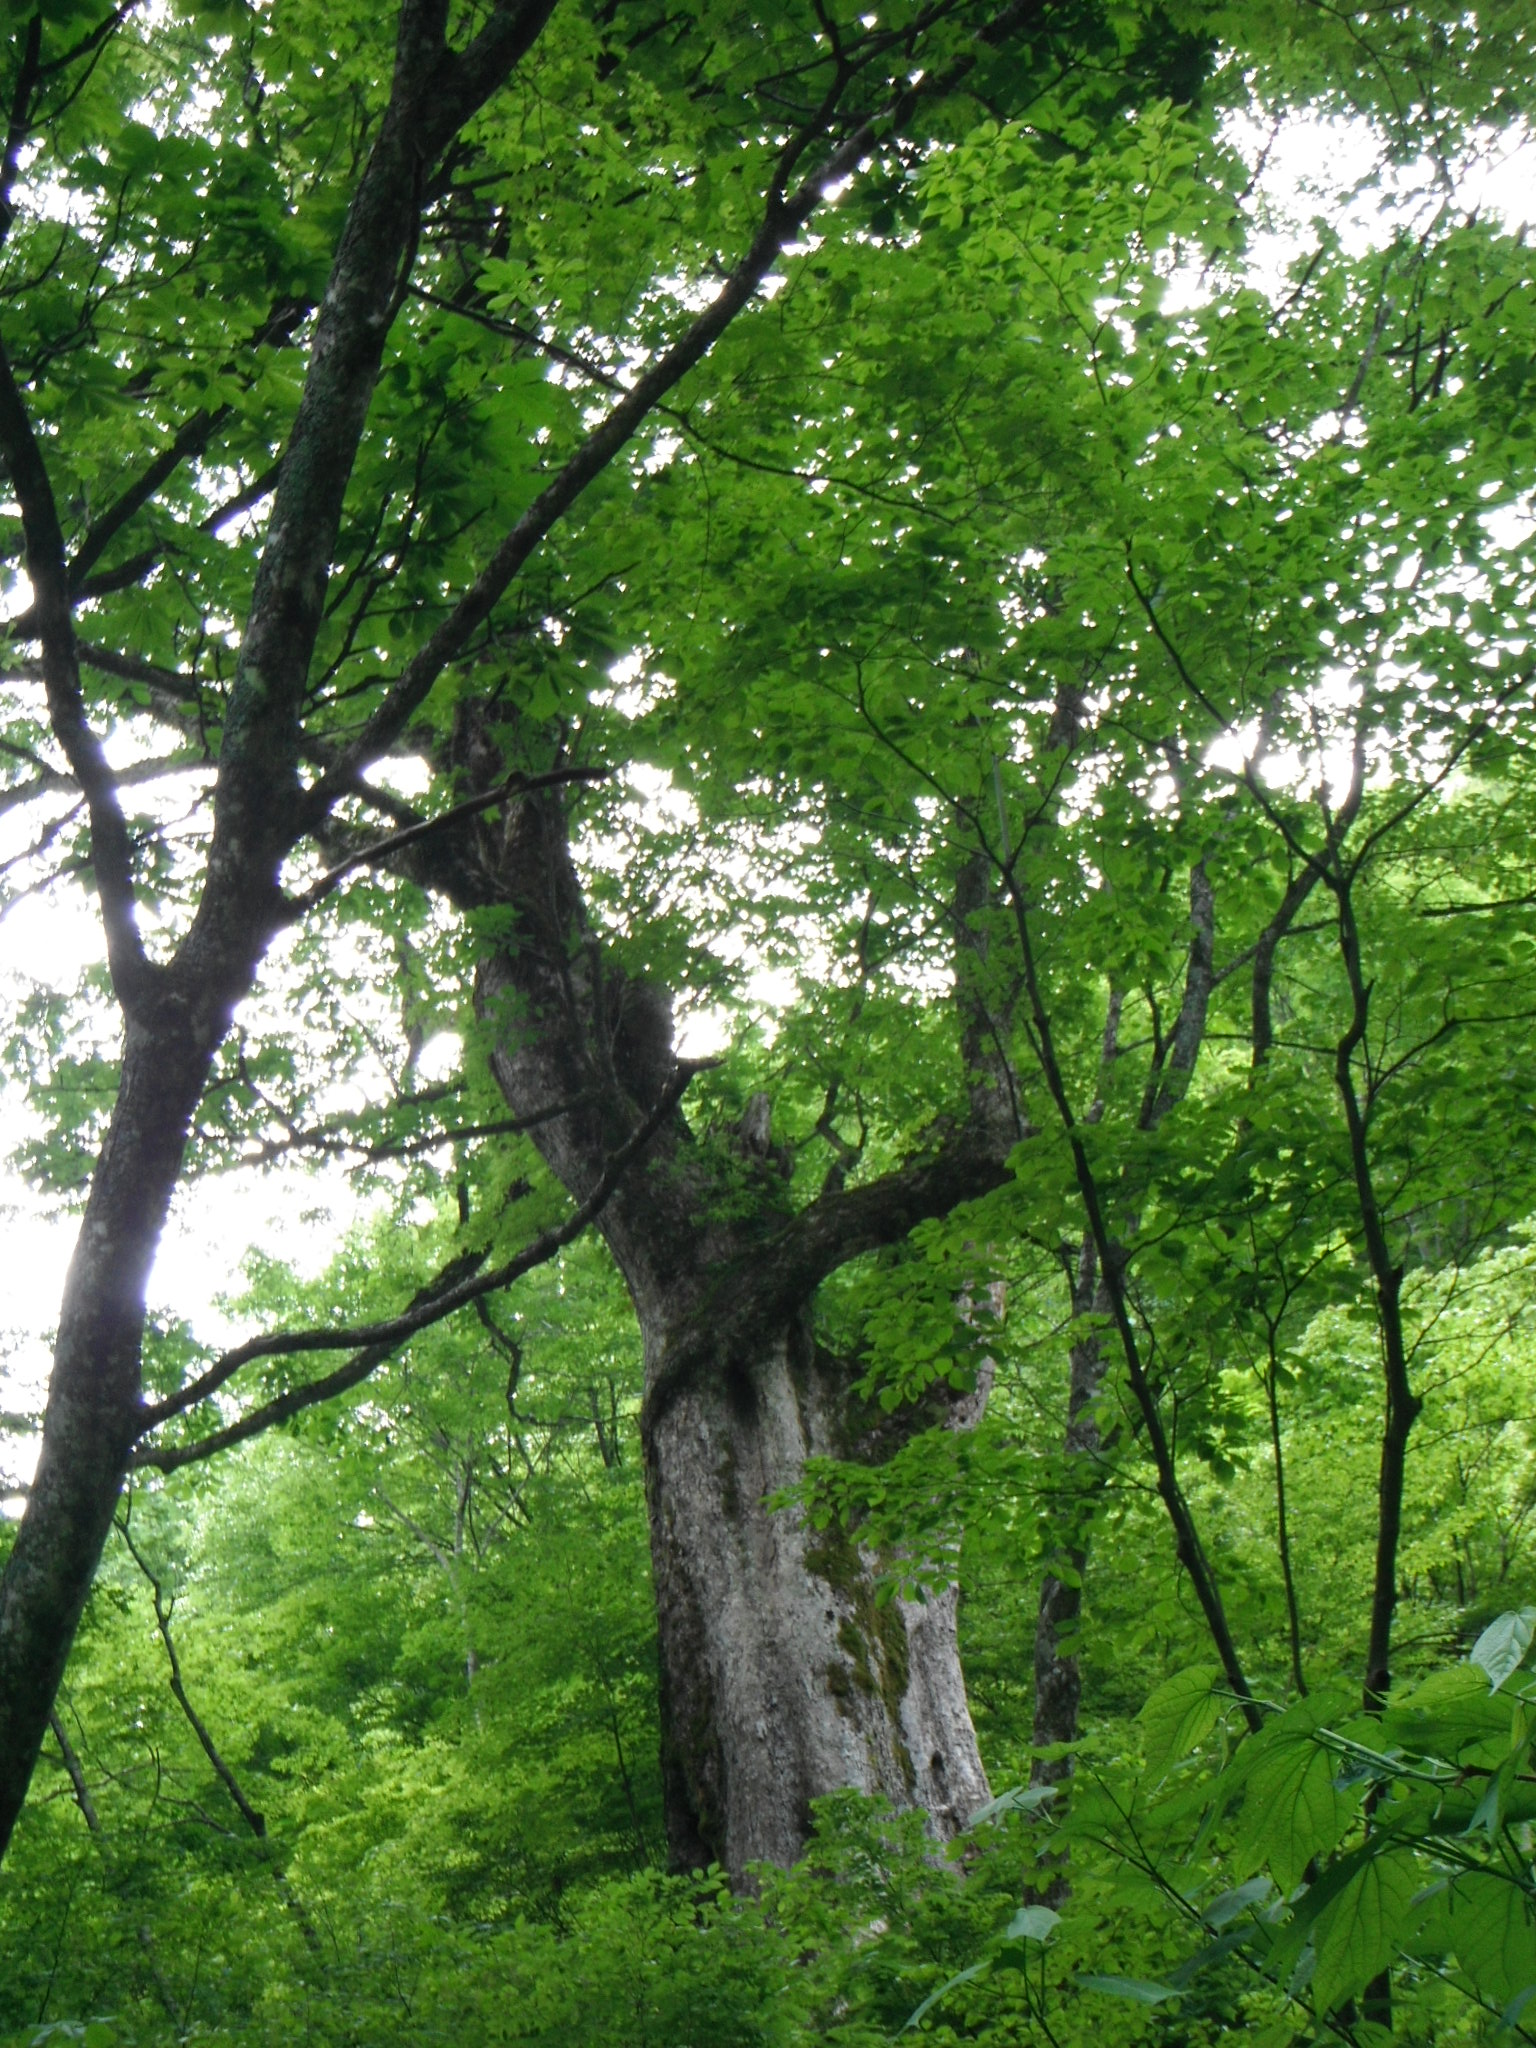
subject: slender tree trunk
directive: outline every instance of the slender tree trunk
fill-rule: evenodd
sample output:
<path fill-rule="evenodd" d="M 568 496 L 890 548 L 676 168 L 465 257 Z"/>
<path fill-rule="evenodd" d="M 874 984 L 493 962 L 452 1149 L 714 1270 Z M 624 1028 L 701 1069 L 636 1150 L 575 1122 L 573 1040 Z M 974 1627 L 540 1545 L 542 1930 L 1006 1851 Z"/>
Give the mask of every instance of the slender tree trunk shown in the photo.
<path fill-rule="evenodd" d="M 0 345 L 0 454 L 20 511 L 50 726 L 85 801 L 109 972 L 125 1025 L 117 1098 L 66 1283 L 37 1469 L 15 1545 L 0 1578 L 0 1853 L 9 1845 L 144 1413 L 140 1390 L 146 1284 L 212 1058 L 273 934 L 297 911 L 280 893 L 281 862 L 302 836 L 322 823 L 338 789 L 302 786 L 299 771 L 305 691 L 348 481 L 419 226 L 426 171 L 538 38 L 554 0 L 507 0 L 459 53 L 447 47 L 447 10 L 435 0 L 400 0 L 391 92 L 335 250 L 247 614 L 236 680 L 224 710 L 211 839 L 196 914 L 169 963 L 152 961 L 137 924 L 135 852 L 112 769 L 87 713 L 73 623 L 75 588 L 46 448 L 2 341 Z M 26 134 L 36 82 L 36 43 L 12 111 L 12 137 Z M 576 493 L 588 476 L 566 468 Z"/>
<path fill-rule="evenodd" d="M 1264 1381 L 1275 1485 L 1277 1546 L 1285 1599 L 1292 1682 L 1298 1697 L 1306 1697 L 1308 1690 L 1303 1667 L 1301 1622 L 1295 1578 L 1286 1486 L 1283 1441 L 1278 1401 L 1278 1361 L 1275 1333 L 1271 1327 L 1269 1352 Z"/>
<path fill-rule="evenodd" d="M 1379 1462 L 1377 1532 L 1363 1703 L 1368 1715 L 1384 1713 L 1391 1685 L 1390 1659 L 1398 1586 L 1398 1565 L 1408 1440 L 1423 1403 L 1411 1384 L 1401 1299 L 1404 1269 L 1394 1257 L 1370 1154 L 1369 1127 L 1377 1093 L 1367 1040 L 1371 986 L 1364 975 L 1350 870 L 1329 877 L 1337 901 L 1339 945 L 1351 996 L 1350 1020 L 1336 1048 L 1335 1079 L 1347 1126 L 1351 1166 L 1367 1259 L 1375 1286 L 1384 1383 L 1384 1410 Z M 1366 1986 L 1360 2006 L 1366 2020 L 1383 2029 L 1392 2027 L 1393 1977 L 1388 1965 Z M 1368 1824 L 1376 1813 L 1381 1787 L 1368 1793 L 1365 1808 Z M 1363 1101 L 1356 1079 L 1356 1056 L 1364 1065 L 1365 1093 Z"/>
<path fill-rule="evenodd" d="M 203 1087 L 212 1046 L 196 1044 L 158 1012 L 153 1019 L 128 1026 L 117 1107 L 100 1157 L 65 1287 L 40 1453 L 24 1517 L 0 1585 L 0 1847 L 6 1843 L 21 1809 L 88 1592 L 112 1521 L 140 1414 L 140 1357 L 146 1285 L 180 1166 L 190 1118 Z"/>
<path fill-rule="evenodd" d="M 1036 1747 L 1059 1747 L 1077 1740 L 1082 1677 L 1076 1655 L 1060 1651 L 1061 1638 L 1074 1635 L 1080 1619 L 1087 1550 L 1084 1532 L 1105 1472 L 1096 1409 L 1106 1366 L 1102 1335 L 1093 1332 L 1071 1348 L 1066 1444 L 1068 1510 L 1061 1551 L 1066 1573 L 1046 1572 L 1042 1585 L 1033 1656 L 1036 1698 L 1033 1740 Z M 1141 1131 L 1154 1132 L 1187 1091 L 1202 1046 L 1214 979 L 1215 903 L 1211 884 L 1202 861 L 1190 877 L 1191 941 L 1179 1014 L 1165 1042 L 1158 1036 L 1138 1121 Z M 1319 880 L 1319 870 L 1309 866 L 1289 887 L 1254 947 L 1252 1057 L 1256 1070 L 1266 1060 L 1272 1042 L 1271 993 L 1278 948 Z M 1092 1233 L 1084 1234 L 1071 1291 L 1074 1318 L 1094 1312 L 1108 1319 L 1113 1306 L 1097 1261 Z M 1104 1037 L 1101 1090 L 1084 1121 L 1097 1124 L 1104 1112 L 1109 1070 L 1116 1059 L 1120 1001 L 1112 995 Z M 1281 1494 L 1282 1561 L 1293 1640 L 1293 1662 L 1300 1690 L 1299 1634 Z M 1034 1784 L 1054 1784 L 1072 1776 L 1071 1757 L 1037 1760 L 1031 1773 Z M 1134 1237 L 1137 1220 L 1134 1208 L 1122 1229 L 1127 1242 Z"/>
<path fill-rule="evenodd" d="M 1077 1740 L 1082 1687 L 1080 1661 L 1074 1644 L 1081 1617 L 1083 1580 L 1088 1554 L 1086 1527 L 1103 1484 L 1102 1445 L 1096 1409 L 1106 1365 L 1101 1336 L 1095 1330 L 1080 1338 L 1070 1349 L 1069 1404 L 1063 1463 L 1062 1537 L 1056 1570 L 1047 1570 L 1042 1580 L 1034 1647 L 1035 1702 L 1031 1743 L 1038 1749 L 1061 1748 Z M 1071 1296 L 1075 1316 L 1106 1312 L 1091 1243 L 1083 1241 Z M 1071 1777 L 1076 1763 L 1070 1752 L 1051 1757 L 1036 1757 L 1030 1779 L 1034 1786 L 1058 1785 Z"/>
<path fill-rule="evenodd" d="M 1228 1684 L 1252 1729 L 1260 1725 L 1260 1714 L 1243 1671 L 1215 1571 L 1200 1538 L 1191 1506 L 1178 1477 L 1176 1456 L 1132 1316 L 1126 1288 L 1124 1248 L 1110 1232 L 1103 1189 L 1086 1149 L 1082 1132 L 1096 1120 L 1093 1111 L 1080 1122 L 1074 1114 L 1038 972 L 1029 903 L 1012 872 L 1006 880 L 1018 934 L 1027 1000 L 1037 1057 L 1068 1146 L 1104 1295 L 1163 1504 L 1175 1538 L 1175 1553 L 1204 1617 Z M 1159 1038 L 1140 1120 L 1142 1130 L 1153 1130 L 1186 1089 L 1203 1036 L 1211 986 L 1214 903 L 1202 862 L 1191 872 L 1191 922 L 1194 928 L 1180 1018 L 1168 1043 Z"/>

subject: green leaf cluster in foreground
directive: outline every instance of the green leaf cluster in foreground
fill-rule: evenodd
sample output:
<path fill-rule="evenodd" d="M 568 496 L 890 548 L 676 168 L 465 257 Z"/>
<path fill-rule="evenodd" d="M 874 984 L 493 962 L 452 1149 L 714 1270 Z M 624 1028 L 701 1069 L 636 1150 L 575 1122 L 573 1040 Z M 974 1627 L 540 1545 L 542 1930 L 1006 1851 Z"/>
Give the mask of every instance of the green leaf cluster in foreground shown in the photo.
<path fill-rule="evenodd" d="M 1203 1975 L 1237 1960 L 1287 2002 L 1281 2025 L 1354 2026 L 1356 2000 L 1393 1965 L 1409 1994 L 1453 1989 L 1471 2009 L 1512 2030 L 1536 1994 L 1536 1876 L 1530 1855 L 1536 1781 L 1530 1758 L 1536 1729 L 1536 1686 L 1521 1666 L 1532 1639 L 1532 1615 L 1524 1610 L 1496 1618 L 1480 1635 L 1466 1662 L 1443 1667 L 1398 1693 L 1382 1713 L 1360 1714 L 1343 1693 L 1318 1693 L 1268 1717 L 1260 1731 L 1228 1749 L 1208 1743 L 1230 1707 L 1204 1672 L 1177 1673 L 1156 1691 L 1141 1714 L 1152 1770 L 1133 1788 L 1116 1788 L 1106 1777 L 1080 1802 L 1062 1832 L 1115 1844 L 1206 1940 L 1152 1994 L 1184 1997 Z M 1203 1867 L 1227 1874 L 1233 1887 L 1209 1902 L 1187 1889 L 1189 1874 Z"/>

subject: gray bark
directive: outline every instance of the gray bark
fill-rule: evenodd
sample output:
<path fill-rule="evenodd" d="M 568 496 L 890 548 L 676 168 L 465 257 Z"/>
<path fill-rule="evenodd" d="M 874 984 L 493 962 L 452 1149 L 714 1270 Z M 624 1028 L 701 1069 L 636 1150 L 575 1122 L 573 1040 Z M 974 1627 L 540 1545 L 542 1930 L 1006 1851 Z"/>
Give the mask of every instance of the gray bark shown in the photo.
<path fill-rule="evenodd" d="M 834 85 L 780 149 L 749 241 L 717 293 L 568 455 L 345 744 L 305 728 L 312 657 L 347 492 L 388 334 L 410 280 L 424 203 L 445 151 L 538 39 L 555 0 L 490 0 L 463 46 L 450 46 L 447 0 L 399 0 L 392 84 L 347 213 L 316 319 L 303 391 L 280 465 L 246 502 L 275 493 L 232 688 L 225 701 L 208 860 L 193 922 L 169 963 L 150 959 L 137 928 L 135 851 L 82 690 L 73 609 L 94 587 L 84 571 L 204 439 L 201 413 L 127 487 L 70 556 L 28 396 L 0 341 L 0 458 L 20 511 L 35 602 L 5 637 L 38 644 L 52 730 L 88 809 L 93 872 L 125 1034 L 120 1087 L 66 1289 L 36 1481 L 0 1586 L 0 1852 L 9 1842 L 136 1437 L 160 1418 L 142 1402 L 140 1360 L 146 1281 L 211 1061 L 275 931 L 319 902 L 345 869 L 296 902 L 281 893 L 281 863 L 402 734 L 444 669 L 464 655 L 524 565 L 654 408 L 707 353 L 824 200 L 918 104 L 959 84 L 970 65 L 912 68 L 922 43 L 902 42 L 894 74 L 872 93 L 870 71 L 836 60 Z M 953 1133 L 910 1171 L 795 1223 L 727 1324 L 731 1358 L 742 1357 L 750 1324 L 769 1357 L 832 1266 L 988 1184 L 1001 1165 L 975 1134 Z M 593 953 L 556 971 L 585 992 L 563 1015 L 578 1032 L 570 1061 L 596 1091 L 594 1112 L 547 1136 L 550 1163 L 572 1189 L 598 1189 L 640 1106 L 659 1102 L 644 1073 L 648 998 L 620 978 L 602 983 Z M 640 1305 L 699 1312 L 701 1277 L 725 1272 L 710 1228 L 678 1234 L 702 1183 L 681 1170 L 686 1127 L 674 1116 L 642 1177 L 649 1214 L 628 1203 L 610 1233 Z M 0 176 L 0 241 L 22 151 L 38 119 L 42 13 L 27 28 Z M 181 704 L 179 679 L 123 649 L 94 649 L 95 665 L 152 682 L 161 711 Z M 680 1349 L 669 1336 L 655 1354 L 678 1391 L 698 1372 L 705 1345 L 697 1328 Z M 148 577 L 160 558 L 155 550 L 135 558 L 134 577 Z M 1004 46 L 1012 27 L 990 25 L 984 40 Z M 673 1071 L 669 1032 L 651 1042 Z M 857 80 L 860 114 L 842 105 Z M 518 1069 L 537 1079 L 538 1053 Z"/>
<path fill-rule="evenodd" d="M 769 1510 L 767 1499 L 799 1478 L 807 1456 L 837 1455 L 844 1445 L 845 1372 L 815 1346 L 802 1326 L 768 1336 L 755 1360 L 697 1374 L 645 1434 L 646 1472 L 662 1670 L 663 1770 L 672 1856 L 684 1865 L 718 1861 L 735 1874 L 758 1859 L 787 1865 L 806 1844 L 814 1798 L 845 1786 L 885 1797 L 897 1808 L 922 1807 L 938 1835 L 951 1837 L 989 1795 L 966 1703 L 958 1652 L 954 1590 L 928 1603 L 875 1601 L 876 1563 L 842 1530 L 811 1531 L 797 1512 Z"/>
<path fill-rule="evenodd" d="M 138 1425 L 142 1326 L 147 1279 L 179 1166 L 188 1123 L 205 1078 L 208 1051 L 160 1019 L 161 1030 L 130 1022 L 117 1107 L 101 1156 L 66 1282 L 40 1454 L 26 1509 L 0 1585 L 0 1849 L 5 1844 L 21 1808 L 115 1506 Z"/>

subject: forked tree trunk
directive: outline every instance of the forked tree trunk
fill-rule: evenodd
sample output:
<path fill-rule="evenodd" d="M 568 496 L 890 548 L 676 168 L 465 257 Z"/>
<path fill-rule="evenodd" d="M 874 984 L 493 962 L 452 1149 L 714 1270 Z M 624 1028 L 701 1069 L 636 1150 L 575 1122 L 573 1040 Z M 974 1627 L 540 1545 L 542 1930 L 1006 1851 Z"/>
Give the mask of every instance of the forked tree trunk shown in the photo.
<path fill-rule="evenodd" d="M 697 1140 L 681 1114 L 671 1118 L 602 1211 L 600 1227 L 626 1281 L 643 1335 L 646 1391 L 642 1427 L 659 1632 L 665 1797 L 670 1850 L 680 1867 L 717 1861 L 738 1879 L 755 1860 L 789 1864 L 807 1843 L 814 1799 L 849 1786 L 925 1812 L 937 1836 L 950 1837 L 988 1796 L 958 1659 L 954 1589 L 921 1603 L 876 1599 L 880 1565 L 839 1528 L 811 1530 L 796 1509 L 770 1506 L 814 1457 L 860 1455 L 849 1367 L 814 1344 L 810 1309 L 817 1285 L 840 1264 L 999 1184 L 1012 1132 L 968 1125 L 947 1135 L 920 1163 L 793 1211 L 760 1107 L 734 1133 Z M 481 961 L 476 1000 L 496 1035 L 491 1067 L 514 1115 L 544 1117 L 532 1134 L 554 1174 L 580 1199 L 677 1071 L 667 999 L 625 977 L 588 929 L 557 802 L 525 798 L 500 832 L 481 826 L 438 885 L 516 911 L 514 937 Z"/>

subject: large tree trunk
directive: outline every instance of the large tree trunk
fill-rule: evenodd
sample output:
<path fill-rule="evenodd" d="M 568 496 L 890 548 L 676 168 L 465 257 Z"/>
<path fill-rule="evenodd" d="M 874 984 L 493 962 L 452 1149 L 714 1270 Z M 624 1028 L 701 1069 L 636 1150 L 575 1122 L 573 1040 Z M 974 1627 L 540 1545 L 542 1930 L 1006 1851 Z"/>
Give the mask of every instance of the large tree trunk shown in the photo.
<path fill-rule="evenodd" d="M 645 1430 L 647 1486 L 661 1656 L 664 1776 L 669 1840 L 675 1859 L 688 1864 L 718 1861 L 736 1874 L 754 1860 L 790 1863 L 805 1845 L 813 1799 L 844 1786 L 884 1796 L 896 1807 L 922 1806 L 939 1835 L 950 1837 L 988 1796 L 958 1663 L 954 1589 L 927 1604 L 876 1600 L 875 1564 L 839 1526 L 811 1531 L 796 1511 L 769 1507 L 773 1495 L 798 1481 L 806 1458 L 844 1451 L 847 1373 L 815 1346 L 804 1315 L 787 1329 L 765 1330 L 755 1358 L 720 1358 L 691 1379 Z"/>
<path fill-rule="evenodd" d="M 681 1867 L 718 1861 L 737 1879 L 758 1859 L 787 1865 L 806 1845 L 815 1798 L 849 1786 L 925 1812 L 937 1836 L 949 1838 L 988 1795 L 960 1673 L 954 1588 L 922 1602 L 876 1599 L 881 1563 L 840 1528 L 810 1530 L 797 1510 L 769 1503 L 800 1480 L 807 1458 L 867 1454 L 849 1395 L 854 1373 L 813 1342 L 810 1310 L 817 1283 L 843 1262 L 998 1184 L 1012 1132 L 963 1126 L 915 1166 L 792 1210 L 759 1097 L 735 1132 L 698 1141 L 678 1114 L 606 1205 L 599 1224 L 628 1286 L 643 1336 L 646 1392 L 642 1423 L 659 1633 L 665 1791 L 670 1852 Z M 569 1103 L 532 1132 L 546 1161 L 574 1196 L 583 1197 L 677 1069 L 666 998 L 625 978 L 588 929 L 557 800 L 524 799 L 499 835 L 478 831 L 474 874 L 456 860 L 452 892 L 511 905 L 518 919 L 512 941 L 481 961 L 476 999 L 497 1033 L 492 1068 L 514 1114 L 530 1117 Z M 981 1395 L 952 1420 L 975 1419 Z"/>

